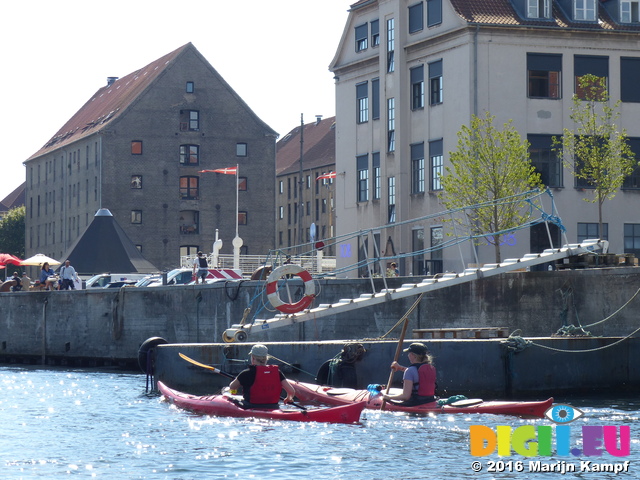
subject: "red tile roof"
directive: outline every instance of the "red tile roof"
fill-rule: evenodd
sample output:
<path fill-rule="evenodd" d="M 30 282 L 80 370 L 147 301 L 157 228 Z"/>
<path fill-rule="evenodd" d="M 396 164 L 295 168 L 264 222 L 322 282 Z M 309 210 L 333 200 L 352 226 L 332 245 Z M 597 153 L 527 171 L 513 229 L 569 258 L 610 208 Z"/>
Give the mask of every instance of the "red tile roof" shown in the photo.
<path fill-rule="evenodd" d="M 129 105 L 158 77 L 163 70 L 187 48 L 195 48 L 189 43 L 158 59 L 144 67 L 99 89 L 86 104 L 77 111 L 43 147 L 30 157 L 27 161 L 69 144 L 101 130 L 104 126 L 124 112 Z"/>
<path fill-rule="evenodd" d="M 3 199 L 0 203 L 0 212 L 4 212 L 23 205 L 25 204 L 25 194 L 26 182 L 23 183 Z"/>
<path fill-rule="evenodd" d="M 553 14 L 551 19 L 529 19 L 520 16 L 514 8 L 511 0 L 449 0 L 456 13 L 467 23 L 486 25 L 545 26 L 564 28 L 576 28 L 592 30 L 640 31 L 640 27 L 636 24 L 627 24 L 615 23 L 602 4 L 606 3 L 606 0 L 599 0 L 598 5 L 599 22 L 580 22 L 572 21 L 560 7 L 557 1 L 553 2 Z M 351 5 L 351 11 L 372 3 L 377 3 L 377 0 L 359 0 Z"/>
<path fill-rule="evenodd" d="M 335 165 L 335 116 L 304 125 L 303 136 L 303 169 L 307 170 L 315 168 L 328 167 Z M 300 149 L 300 135 L 301 127 L 297 126 L 276 143 L 276 175 L 295 173 L 299 171 Z"/>

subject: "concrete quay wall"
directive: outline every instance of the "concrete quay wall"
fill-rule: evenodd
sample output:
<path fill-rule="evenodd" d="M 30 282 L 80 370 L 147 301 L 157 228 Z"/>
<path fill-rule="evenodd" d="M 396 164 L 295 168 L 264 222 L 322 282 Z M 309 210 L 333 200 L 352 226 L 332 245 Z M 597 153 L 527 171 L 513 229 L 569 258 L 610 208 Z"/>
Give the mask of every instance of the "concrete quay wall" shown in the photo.
<path fill-rule="evenodd" d="M 0 301 L 0 362 L 24 361 L 29 358 L 48 363 L 74 365 L 80 358 L 98 365 L 103 361 L 116 363 L 136 361 L 139 347 L 148 337 L 161 336 L 171 343 L 219 343 L 225 329 L 241 320 L 246 308 L 251 306 L 248 323 L 257 310 L 257 318 L 272 318 L 273 311 L 261 289 L 263 281 L 243 281 L 208 285 L 109 290 L 1 293 Z M 638 327 L 637 314 L 639 298 L 632 298 L 640 286 L 639 268 L 624 268 L 508 273 L 432 292 L 425 296 L 410 318 L 408 338 L 412 329 L 452 327 L 506 327 L 524 337 L 550 336 L 566 323 L 592 324 L 609 316 L 628 302 L 627 306 L 607 321 L 587 328 L 593 335 L 616 337 L 629 335 Z M 408 298 L 350 312 L 344 315 L 326 317 L 286 327 L 255 332 L 250 335 L 248 342 L 315 342 L 344 339 L 379 338 L 390 330 L 415 301 L 415 297 Z M 357 298 L 360 294 L 373 292 L 369 279 L 328 279 L 319 281 L 317 303 L 331 303 L 343 298 Z M 404 277 L 387 280 L 390 288 L 422 279 Z M 381 279 L 374 279 L 376 292 L 385 286 Z M 399 328 L 388 336 L 397 337 Z M 292 287 L 302 292 L 303 285 Z"/>

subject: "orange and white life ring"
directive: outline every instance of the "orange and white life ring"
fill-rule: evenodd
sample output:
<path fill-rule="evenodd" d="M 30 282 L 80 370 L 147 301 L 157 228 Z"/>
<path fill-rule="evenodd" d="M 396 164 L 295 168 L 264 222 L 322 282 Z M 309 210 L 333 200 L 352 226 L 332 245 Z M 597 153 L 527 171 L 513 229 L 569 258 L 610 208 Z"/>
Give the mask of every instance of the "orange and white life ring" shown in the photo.
<path fill-rule="evenodd" d="M 298 265 L 290 264 L 286 264 L 277 268 L 270 273 L 267 279 L 267 283 L 266 288 L 267 296 L 271 304 L 278 310 L 286 314 L 296 313 L 309 307 L 315 297 L 315 285 L 309 272 Z M 286 275 L 297 275 L 303 280 L 305 288 L 304 296 L 297 302 L 291 304 L 283 302 L 278 295 L 278 281 Z"/>

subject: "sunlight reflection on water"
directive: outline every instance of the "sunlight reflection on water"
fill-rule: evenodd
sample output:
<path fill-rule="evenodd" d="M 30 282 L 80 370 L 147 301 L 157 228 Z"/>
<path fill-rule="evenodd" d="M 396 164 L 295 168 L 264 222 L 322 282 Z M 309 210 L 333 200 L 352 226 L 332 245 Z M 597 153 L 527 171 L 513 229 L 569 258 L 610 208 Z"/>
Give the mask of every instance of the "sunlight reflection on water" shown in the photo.
<path fill-rule="evenodd" d="M 156 397 L 144 395 L 145 376 L 133 374 L 9 367 L 0 367 L 0 385 L 4 394 L 0 401 L 0 418 L 3 424 L 0 439 L 0 465 L 3 479 L 55 478 L 69 474 L 82 478 L 123 479 L 163 479 L 182 480 L 212 478 L 290 479 L 294 478 L 359 480 L 460 479 L 466 476 L 476 479 L 539 478 L 549 479 L 552 474 L 515 472 L 473 473 L 469 465 L 477 458 L 469 454 L 469 425 L 480 424 L 491 426 L 550 425 L 547 419 L 532 420 L 490 415 L 436 415 L 421 417 L 389 412 L 365 411 L 360 425 L 339 425 L 207 417 L 194 415 L 176 408 Z M 599 461 L 615 462 L 629 459 L 636 466 L 639 460 L 639 409 L 632 399 L 599 400 L 579 399 L 575 404 L 586 413 L 578 422 L 591 425 L 631 425 L 631 455 L 620 460 L 605 454 Z M 614 478 L 612 473 L 586 473 L 574 477 L 568 472 L 561 478 Z M 538 458 L 548 463 L 560 460 L 577 463 L 580 459 L 553 457 Z M 502 458 L 492 455 L 480 459 L 484 465 Z M 528 460 L 515 454 L 502 460 Z M 638 478 L 632 469 L 627 478 Z"/>

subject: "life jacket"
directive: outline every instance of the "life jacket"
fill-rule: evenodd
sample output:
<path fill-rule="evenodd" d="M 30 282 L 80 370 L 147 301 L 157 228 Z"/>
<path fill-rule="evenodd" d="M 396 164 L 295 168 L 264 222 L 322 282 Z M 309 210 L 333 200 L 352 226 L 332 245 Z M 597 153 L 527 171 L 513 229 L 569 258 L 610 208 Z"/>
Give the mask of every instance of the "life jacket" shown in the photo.
<path fill-rule="evenodd" d="M 250 389 L 250 403 L 255 404 L 277 404 L 280 399 L 280 394 L 282 389 L 278 365 L 258 365 L 254 367 L 256 371 L 254 382 Z"/>
<path fill-rule="evenodd" d="M 433 365 L 426 363 L 420 363 L 418 364 L 412 364 L 411 367 L 417 368 L 419 380 L 418 379 L 417 391 L 415 383 L 414 386 L 413 393 L 422 396 L 435 396 L 436 376 L 436 370 Z"/>

